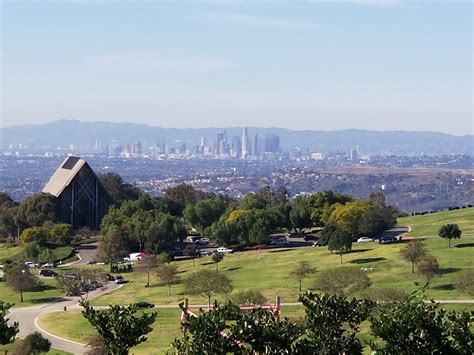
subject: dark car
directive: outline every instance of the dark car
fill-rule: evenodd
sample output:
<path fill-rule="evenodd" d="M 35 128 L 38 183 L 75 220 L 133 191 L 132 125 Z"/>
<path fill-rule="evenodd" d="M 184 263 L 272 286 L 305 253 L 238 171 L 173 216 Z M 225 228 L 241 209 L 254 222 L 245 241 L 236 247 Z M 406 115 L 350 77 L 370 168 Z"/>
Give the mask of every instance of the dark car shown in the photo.
<path fill-rule="evenodd" d="M 397 238 L 389 236 L 384 236 L 379 238 L 379 243 L 382 244 L 387 243 L 391 243 L 397 241 Z"/>
<path fill-rule="evenodd" d="M 302 238 L 306 241 L 315 241 L 319 240 L 319 238 L 311 234 L 307 234 L 309 235 L 306 235 Z"/>
<path fill-rule="evenodd" d="M 155 305 L 145 301 L 141 301 L 141 302 L 136 303 L 137 307 L 140 308 L 151 308 L 155 307 Z"/>
<path fill-rule="evenodd" d="M 50 269 L 44 269 L 40 271 L 40 275 L 42 276 L 49 277 L 54 277 L 58 275 L 56 272 Z"/>
<path fill-rule="evenodd" d="M 315 242 L 313 242 L 312 246 L 315 247 L 325 246 L 324 245 L 324 244 L 322 240 L 320 239 L 316 240 Z"/>

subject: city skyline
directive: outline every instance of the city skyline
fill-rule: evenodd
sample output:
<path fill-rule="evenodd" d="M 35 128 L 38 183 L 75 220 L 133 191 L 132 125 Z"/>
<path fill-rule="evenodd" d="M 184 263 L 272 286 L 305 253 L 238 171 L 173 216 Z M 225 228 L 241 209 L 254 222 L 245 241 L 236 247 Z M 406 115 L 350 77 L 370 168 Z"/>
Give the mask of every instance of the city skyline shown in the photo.
<path fill-rule="evenodd" d="M 435 131 L 459 135 L 472 134 L 472 4 L 468 2 L 447 3 L 392 1 L 322 1 L 298 3 L 197 2 L 182 6 L 176 3 L 32 2 L 2 1 L 2 80 L 1 125 L 48 122 L 63 118 L 76 118 L 85 121 L 108 121 L 145 123 L 155 126 L 184 128 L 241 126 L 280 127 L 294 129 L 327 130 L 353 129 Z"/>

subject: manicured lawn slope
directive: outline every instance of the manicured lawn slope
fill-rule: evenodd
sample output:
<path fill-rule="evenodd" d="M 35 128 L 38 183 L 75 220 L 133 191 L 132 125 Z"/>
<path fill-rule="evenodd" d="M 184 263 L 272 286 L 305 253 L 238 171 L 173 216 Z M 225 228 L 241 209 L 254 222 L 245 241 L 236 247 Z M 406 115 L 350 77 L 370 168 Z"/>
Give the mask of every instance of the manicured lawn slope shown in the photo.
<path fill-rule="evenodd" d="M 466 209 L 447 211 L 434 213 L 421 216 L 406 217 L 398 219 L 398 223 L 402 225 L 410 225 L 412 228 L 411 236 L 425 236 L 438 235 L 438 231 L 441 226 L 447 224 L 458 224 L 464 235 L 474 235 L 474 208 L 466 208 Z"/>

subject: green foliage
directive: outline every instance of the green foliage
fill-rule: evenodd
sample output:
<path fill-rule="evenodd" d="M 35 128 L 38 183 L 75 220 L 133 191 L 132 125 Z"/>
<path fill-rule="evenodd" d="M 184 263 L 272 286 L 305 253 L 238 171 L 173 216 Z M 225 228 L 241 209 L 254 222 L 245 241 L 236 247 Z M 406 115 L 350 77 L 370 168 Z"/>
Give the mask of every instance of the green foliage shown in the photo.
<path fill-rule="evenodd" d="M 157 269 L 156 274 L 160 281 L 166 285 L 168 286 L 168 295 L 172 294 L 171 293 L 171 285 L 177 281 L 178 279 L 177 275 L 178 273 L 178 268 L 175 264 L 169 263 L 171 264 L 166 264 L 160 265 Z"/>
<path fill-rule="evenodd" d="M 461 237 L 462 232 L 459 228 L 457 224 L 447 224 L 442 226 L 439 230 L 438 235 L 443 238 L 448 239 L 448 245 L 450 248 L 451 239 L 457 239 Z"/>
<path fill-rule="evenodd" d="M 0 300 L 0 344 L 4 345 L 13 342 L 17 333 L 19 332 L 19 323 L 15 321 L 12 325 L 8 324 L 8 320 L 7 315 L 8 311 L 12 306 L 11 304 L 7 303 L 3 300 Z M 1 194 L 0 197 L 1 199 Z"/>
<path fill-rule="evenodd" d="M 340 295 L 348 295 L 367 288 L 371 285 L 370 280 L 365 272 L 356 267 L 341 267 L 333 269 L 327 269 L 319 273 L 318 274 L 314 286 L 315 289 L 326 293 Z"/>
<path fill-rule="evenodd" d="M 219 219 L 224 212 L 226 208 L 224 202 L 220 199 L 215 198 L 213 199 L 207 199 L 198 201 L 195 203 L 187 206 L 184 210 L 184 219 L 188 222 L 194 227 L 198 228 L 203 237 L 205 228 L 209 227 L 215 222 Z"/>
<path fill-rule="evenodd" d="M 328 191 L 316 192 L 311 194 L 308 198 L 308 203 L 311 207 L 311 218 L 314 225 L 319 227 L 325 226 L 328 222 L 329 217 L 336 205 L 343 205 L 353 200 L 351 196 L 332 192 L 334 191 Z"/>
<path fill-rule="evenodd" d="M 194 244 L 187 244 L 183 251 L 183 255 L 192 258 L 193 262 L 193 266 L 195 266 L 195 258 L 199 256 L 199 251 L 198 247 Z"/>
<path fill-rule="evenodd" d="M 307 199 L 301 196 L 299 196 L 294 199 L 292 204 L 292 208 L 290 212 L 290 219 L 293 227 L 301 233 L 303 228 L 307 228 L 312 226 L 311 212 L 309 204 Z"/>
<path fill-rule="evenodd" d="M 342 265 L 342 254 L 349 252 L 352 248 L 352 237 L 348 233 L 348 232 L 337 227 L 332 232 L 329 238 L 328 243 L 328 248 L 331 252 L 335 251 L 336 253 L 340 255 L 340 262 Z"/>
<path fill-rule="evenodd" d="M 214 194 L 196 189 L 190 185 L 186 184 L 181 184 L 174 187 L 170 188 L 165 191 L 165 199 L 173 202 L 176 210 L 177 214 L 181 216 L 183 215 L 183 211 L 186 206 L 201 200 L 214 198 L 216 196 Z"/>
<path fill-rule="evenodd" d="M 85 286 L 98 281 L 101 270 L 99 269 L 76 269 L 73 271 L 66 274 L 59 273 L 56 277 L 57 283 L 59 288 L 63 290 L 66 296 L 81 296 L 82 292 L 81 291 Z"/>
<path fill-rule="evenodd" d="M 212 239 L 216 244 L 220 245 L 229 246 L 235 241 L 234 236 L 233 229 L 233 225 L 221 220 L 214 223 L 211 227 L 211 235 Z"/>
<path fill-rule="evenodd" d="M 212 260 L 215 264 L 216 262 L 216 271 L 218 270 L 218 266 L 220 262 L 224 259 L 225 255 L 223 253 L 215 252 L 212 256 Z"/>
<path fill-rule="evenodd" d="M 454 312 L 447 312 L 434 303 L 426 303 L 422 299 L 412 297 L 411 299 L 397 303 L 392 309 L 382 313 L 375 318 L 371 318 L 371 330 L 373 335 L 383 340 L 383 342 L 371 342 L 371 347 L 378 354 L 398 354 L 403 355 L 418 354 L 422 355 L 439 354 L 472 354 L 474 350 L 474 337 L 470 328 L 474 319 L 474 313 L 465 311 L 460 313 Z"/>
<path fill-rule="evenodd" d="M 35 332 L 28 335 L 20 345 L 14 351 L 13 355 L 34 355 L 48 352 L 51 348 L 51 342 L 47 339 L 42 336 L 39 332 Z"/>
<path fill-rule="evenodd" d="M 433 277 L 438 275 L 441 271 L 437 260 L 434 256 L 426 255 L 419 259 L 417 266 L 417 273 L 426 277 L 428 281 L 429 282 Z"/>
<path fill-rule="evenodd" d="M 65 246 L 65 245 L 69 245 L 74 234 L 73 230 L 70 224 L 62 223 L 58 223 L 53 225 L 49 232 L 49 240 L 52 242 Z"/>
<path fill-rule="evenodd" d="M 4 192 L 0 192 L 0 236 L 4 236 L 15 235 L 17 232 L 17 221 L 18 205 L 13 201 L 9 195 Z"/>
<path fill-rule="evenodd" d="M 146 334 L 152 331 L 152 325 L 156 319 L 157 313 L 143 313 L 137 316 L 137 307 L 133 304 L 127 307 L 112 305 L 106 310 L 97 311 L 85 300 L 80 303 L 83 308 L 82 314 L 96 330 L 103 341 L 104 349 L 107 354 L 122 355 L 128 354 L 128 351 L 133 347 L 147 340 Z"/>
<path fill-rule="evenodd" d="M 185 281 L 185 293 L 195 295 L 200 295 L 208 297 L 208 302 L 209 308 L 211 303 L 211 297 L 215 294 L 224 293 L 228 293 L 232 291 L 232 285 L 230 280 L 226 276 L 222 274 L 217 271 L 207 270 L 203 269 L 189 276 Z"/>
<path fill-rule="evenodd" d="M 364 294 L 364 298 L 369 299 L 377 303 L 376 308 L 380 310 L 384 310 L 391 309 L 395 303 L 405 301 L 408 299 L 409 295 L 402 290 L 395 288 L 383 288 L 373 289 L 369 288 Z"/>
<path fill-rule="evenodd" d="M 247 291 L 242 291 L 235 294 L 232 298 L 233 302 L 238 305 L 249 305 L 256 306 L 261 305 L 267 302 L 267 299 L 263 296 L 261 292 L 257 290 L 245 290 Z"/>
<path fill-rule="evenodd" d="M 340 295 L 320 295 L 307 292 L 299 297 L 304 306 L 306 314 L 305 319 L 305 336 L 301 338 L 297 346 L 301 353 L 308 354 L 361 354 L 362 350 L 362 346 L 357 336 L 359 329 L 361 323 L 368 318 L 374 303 L 368 300 L 349 300 Z"/>
<path fill-rule="evenodd" d="M 156 268 L 158 264 L 157 259 L 155 255 L 146 255 L 141 258 L 136 264 L 136 270 L 139 272 L 146 273 L 147 275 L 147 282 L 146 287 L 150 287 L 150 273 Z"/>
<path fill-rule="evenodd" d="M 427 254 L 422 240 L 417 239 L 413 239 L 407 244 L 406 244 L 405 248 L 401 249 L 400 252 L 401 257 L 406 261 L 411 262 L 412 269 L 412 273 L 414 273 L 414 266 L 421 258 Z"/>
<path fill-rule="evenodd" d="M 113 173 L 107 173 L 105 174 L 100 174 L 98 177 L 101 184 L 104 189 L 111 199 L 114 205 L 119 206 L 125 201 L 130 200 L 136 200 L 139 196 L 140 190 L 132 186 L 133 185 L 123 183 L 123 180 L 120 175 Z"/>
<path fill-rule="evenodd" d="M 21 203 L 18 210 L 18 214 L 17 218 L 21 224 L 27 227 L 39 227 L 43 225 L 46 221 L 55 221 L 55 197 L 50 194 L 42 193 L 36 193 L 24 199 Z"/>
<path fill-rule="evenodd" d="M 20 236 L 20 241 L 24 244 L 32 242 L 43 243 L 48 240 L 49 235 L 48 230 L 44 227 L 40 226 L 42 227 L 31 227 L 24 229 Z"/>
<path fill-rule="evenodd" d="M 304 278 L 311 274 L 315 272 L 315 268 L 312 268 L 309 263 L 310 262 L 304 261 L 299 261 L 291 272 L 290 275 L 294 278 L 299 282 L 299 290 L 301 293 L 302 287 L 302 282 Z"/>
<path fill-rule="evenodd" d="M 125 240 L 119 229 L 115 227 L 108 230 L 107 234 L 103 236 L 102 240 L 98 247 L 97 252 L 97 256 L 98 260 L 109 263 L 112 271 L 112 264 L 121 261 L 124 257 L 128 255 L 128 249 Z"/>

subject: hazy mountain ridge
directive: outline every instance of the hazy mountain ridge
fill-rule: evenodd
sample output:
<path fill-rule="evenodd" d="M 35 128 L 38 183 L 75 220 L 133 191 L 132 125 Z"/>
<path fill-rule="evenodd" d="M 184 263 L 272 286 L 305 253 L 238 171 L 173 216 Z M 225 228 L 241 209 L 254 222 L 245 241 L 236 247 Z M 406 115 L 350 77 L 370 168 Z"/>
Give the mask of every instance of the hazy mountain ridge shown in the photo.
<path fill-rule="evenodd" d="M 214 128 L 189 128 L 183 129 L 158 127 L 145 124 L 104 122 L 84 122 L 76 120 L 61 120 L 42 124 L 19 125 L 0 128 L 0 146 L 6 150 L 10 145 L 20 143 L 24 146 L 35 148 L 46 147 L 52 148 L 61 147 L 67 147 L 71 144 L 82 146 L 88 146 L 98 141 L 108 145 L 112 139 L 124 143 L 131 143 L 135 141 L 151 144 L 164 140 L 171 145 L 176 141 L 185 141 L 189 146 L 198 145 L 201 137 L 206 137 L 211 145 L 217 132 L 226 131 L 229 138 L 242 135 L 242 127 Z M 270 128 L 248 127 L 249 134 L 251 141 L 255 135 L 275 134 L 280 136 L 281 148 L 285 150 L 297 147 L 304 151 L 308 150 L 312 151 L 327 152 L 339 150 L 347 152 L 358 145 L 362 154 L 386 154 L 409 155 L 474 154 L 474 135 L 456 136 L 435 132 L 387 131 L 374 131 L 353 129 L 333 131 L 292 130 L 280 128 Z"/>

